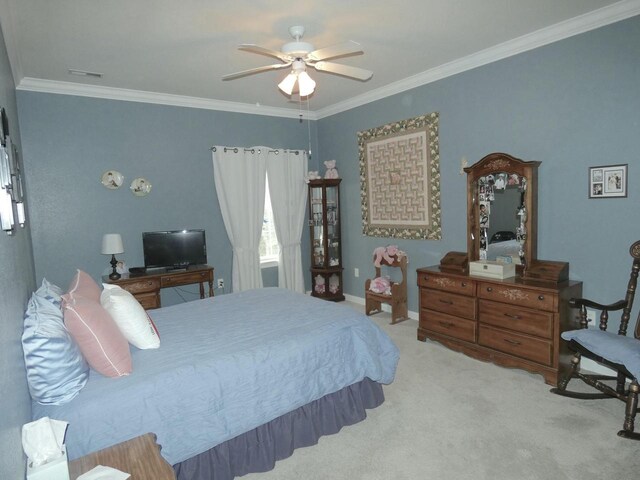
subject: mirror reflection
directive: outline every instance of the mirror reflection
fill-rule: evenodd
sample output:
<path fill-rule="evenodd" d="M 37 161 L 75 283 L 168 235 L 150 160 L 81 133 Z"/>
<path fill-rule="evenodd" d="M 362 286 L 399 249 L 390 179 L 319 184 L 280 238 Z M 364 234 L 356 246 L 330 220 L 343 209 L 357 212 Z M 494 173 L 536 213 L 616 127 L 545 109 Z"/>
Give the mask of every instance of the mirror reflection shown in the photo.
<path fill-rule="evenodd" d="M 527 179 L 515 173 L 503 172 L 496 172 L 479 178 L 477 184 L 479 215 L 479 259 L 484 260 L 496 260 L 506 263 L 525 264 L 525 251 L 524 247 L 527 235 L 526 226 L 527 207 L 525 203 L 525 194 L 527 187 Z"/>

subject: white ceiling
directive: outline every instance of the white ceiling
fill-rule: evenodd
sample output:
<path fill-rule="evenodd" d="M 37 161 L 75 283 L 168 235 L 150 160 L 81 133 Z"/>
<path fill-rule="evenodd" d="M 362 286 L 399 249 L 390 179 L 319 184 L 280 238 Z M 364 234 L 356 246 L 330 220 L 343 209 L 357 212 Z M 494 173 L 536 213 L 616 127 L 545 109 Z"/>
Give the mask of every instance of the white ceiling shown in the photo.
<path fill-rule="evenodd" d="M 271 114 L 297 115 L 298 98 L 289 99 L 277 89 L 277 83 L 287 74 L 287 68 L 223 82 L 222 75 L 277 62 L 273 58 L 236 50 L 239 43 L 253 43 L 277 50 L 290 39 L 287 29 L 294 24 L 306 26 L 304 40 L 319 48 L 351 40 L 359 42 L 366 53 L 336 61 L 374 71 L 373 79 L 363 82 L 313 70 L 309 73 L 317 82 L 316 92 L 310 97 L 310 108 L 316 118 L 382 97 L 640 13 L 640 0 L 340 0 L 253 0 L 0 0 L 0 19 L 17 89 L 55 92 Z M 102 73 L 102 79 L 69 75 L 69 68 Z"/>

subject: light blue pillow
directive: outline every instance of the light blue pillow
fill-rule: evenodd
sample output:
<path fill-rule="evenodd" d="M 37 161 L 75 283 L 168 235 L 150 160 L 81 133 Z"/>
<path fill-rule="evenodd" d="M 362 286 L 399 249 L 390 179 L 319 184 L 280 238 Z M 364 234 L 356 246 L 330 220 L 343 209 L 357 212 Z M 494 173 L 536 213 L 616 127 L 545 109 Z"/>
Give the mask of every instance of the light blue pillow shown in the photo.
<path fill-rule="evenodd" d="M 627 369 L 636 379 L 640 378 L 640 341 L 632 337 L 621 336 L 617 334 L 598 329 L 590 328 L 563 332 L 561 336 L 567 341 L 574 340 L 595 354 L 612 362 L 624 365 Z"/>
<path fill-rule="evenodd" d="M 77 345 L 68 332 L 64 324 L 62 311 L 52 301 L 34 293 L 29 301 L 27 310 L 25 314 L 22 343 L 30 394 L 35 401 L 41 404 L 61 405 L 70 401 L 77 396 L 88 380 L 89 374 L 89 368 Z"/>
<path fill-rule="evenodd" d="M 63 294 L 63 290 L 59 287 L 51 283 L 44 277 L 42 281 L 41 287 L 36 290 L 35 294 L 53 303 L 60 309 L 62 302 L 61 295 Z"/>

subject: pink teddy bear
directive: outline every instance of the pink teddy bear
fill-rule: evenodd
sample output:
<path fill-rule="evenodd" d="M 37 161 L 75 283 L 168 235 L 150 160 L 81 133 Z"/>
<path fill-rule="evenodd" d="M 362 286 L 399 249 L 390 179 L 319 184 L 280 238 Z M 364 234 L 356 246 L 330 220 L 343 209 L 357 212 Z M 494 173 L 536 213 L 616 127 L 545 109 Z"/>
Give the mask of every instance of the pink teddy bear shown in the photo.
<path fill-rule="evenodd" d="M 381 266 L 381 261 L 384 260 L 389 263 L 393 263 L 394 259 L 393 257 L 397 255 L 400 252 L 397 245 L 390 245 L 386 247 L 377 247 L 373 253 L 375 257 L 374 264 L 377 268 Z"/>
<path fill-rule="evenodd" d="M 376 277 L 370 282 L 369 290 L 375 293 L 390 295 L 391 293 L 391 282 L 389 277 Z"/>
<path fill-rule="evenodd" d="M 324 178 L 327 179 L 335 179 L 339 178 L 339 175 L 337 169 L 335 168 L 336 164 L 336 160 L 326 160 L 328 161 L 324 161 L 324 165 L 325 165 L 327 170 L 326 170 Z"/>

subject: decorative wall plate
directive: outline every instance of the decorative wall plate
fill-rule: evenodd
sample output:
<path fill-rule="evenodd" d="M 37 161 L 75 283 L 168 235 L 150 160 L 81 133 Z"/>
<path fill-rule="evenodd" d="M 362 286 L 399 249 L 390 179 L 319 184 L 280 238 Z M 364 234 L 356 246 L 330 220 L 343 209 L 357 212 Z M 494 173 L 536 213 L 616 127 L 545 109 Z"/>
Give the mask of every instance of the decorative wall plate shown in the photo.
<path fill-rule="evenodd" d="M 108 170 L 102 174 L 101 182 L 106 188 L 111 189 L 117 189 L 122 185 L 124 180 L 124 176 L 120 172 L 113 170 Z"/>
<path fill-rule="evenodd" d="M 152 188 L 152 184 L 148 182 L 145 178 L 139 177 L 134 179 L 130 185 L 130 189 L 134 195 L 139 196 L 145 196 L 150 192 Z"/>

